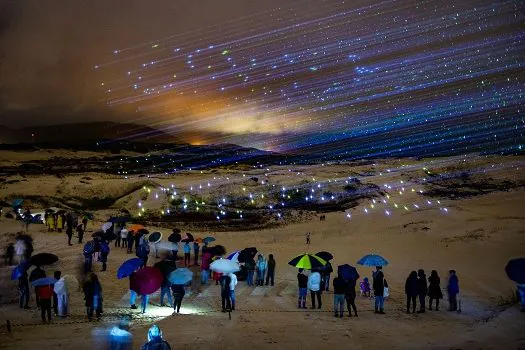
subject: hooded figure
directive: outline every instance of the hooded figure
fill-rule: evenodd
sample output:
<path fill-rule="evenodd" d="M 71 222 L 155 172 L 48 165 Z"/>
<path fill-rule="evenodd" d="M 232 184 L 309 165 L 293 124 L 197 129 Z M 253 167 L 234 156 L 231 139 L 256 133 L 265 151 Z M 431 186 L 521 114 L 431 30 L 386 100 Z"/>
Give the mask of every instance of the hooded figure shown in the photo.
<path fill-rule="evenodd" d="M 123 317 L 120 321 L 119 324 L 112 327 L 109 333 L 109 350 L 132 350 L 132 339 L 133 341 L 132 335 L 129 331 L 129 320 L 127 317 Z"/>
<path fill-rule="evenodd" d="M 439 300 L 443 298 L 443 294 L 441 290 L 440 283 L 440 278 L 436 270 L 432 270 L 430 277 L 428 278 L 429 284 L 428 292 L 429 300 L 429 310 L 432 310 L 432 305 L 434 298 L 436 301 L 436 309 L 434 310 L 438 311 L 439 309 Z"/>
<path fill-rule="evenodd" d="M 256 265 L 257 270 L 257 274 L 256 285 L 260 286 L 264 285 L 264 279 L 267 267 L 267 263 L 266 260 L 262 254 L 259 254 L 258 259 Z"/>
<path fill-rule="evenodd" d="M 68 309 L 69 293 L 66 281 L 63 276 L 55 283 L 54 288 L 54 293 L 56 293 L 57 301 L 57 312 L 58 316 L 63 317 L 67 316 Z"/>
<path fill-rule="evenodd" d="M 162 338 L 162 332 L 158 326 L 154 325 L 149 329 L 148 334 L 148 342 L 144 344 L 141 348 L 141 350 L 171 350 L 171 348 L 169 344 Z"/>
<path fill-rule="evenodd" d="M 418 293 L 420 305 L 420 309 L 417 313 L 423 313 L 425 312 L 426 302 L 426 296 L 428 292 L 427 279 L 423 269 L 419 269 L 418 272 Z"/>
<path fill-rule="evenodd" d="M 405 292 L 407 300 L 407 313 L 410 313 L 410 308 L 412 302 L 412 312 L 415 313 L 416 311 L 416 298 L 418 294 L 418 278 L 417 273 L 416 271 L 412 271 L 406 280 L 405 287 Z"/>

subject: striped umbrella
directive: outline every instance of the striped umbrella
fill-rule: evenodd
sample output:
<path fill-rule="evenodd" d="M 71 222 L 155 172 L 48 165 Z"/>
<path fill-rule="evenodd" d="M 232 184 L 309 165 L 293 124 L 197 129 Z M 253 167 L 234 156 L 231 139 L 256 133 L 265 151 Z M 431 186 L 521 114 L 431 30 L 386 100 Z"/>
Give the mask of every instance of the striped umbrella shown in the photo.
<path fill-rule="evenodd" d="M 311 270 L 313 268 L 319 268 L 327 264 L 327 262 L 321 258 L 315 255 L 309 254 L 304 254 L 296 257 L 289 261 L 288 264 L 295 267 L 300 268 Z"/>

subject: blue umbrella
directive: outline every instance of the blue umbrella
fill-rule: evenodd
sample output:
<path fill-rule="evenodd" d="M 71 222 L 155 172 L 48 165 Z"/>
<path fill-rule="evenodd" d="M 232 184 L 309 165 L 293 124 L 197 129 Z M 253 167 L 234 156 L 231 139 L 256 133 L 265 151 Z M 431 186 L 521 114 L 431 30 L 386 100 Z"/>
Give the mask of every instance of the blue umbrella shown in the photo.
<path fill-rule="evenodd" d="M 505 269 L 506 272 L 508 277 L 515 282 L 520 284 L 524 284 L 525 282 L 525 258 L 521 258 L 517 259 L 514 259 L 509 261 L 506 266 Z"/>
<path fill-rule="evenodd" d="M 207 244 L 208 244 L 215 241 L 216 239 L 213 237 L 205 237 L 203 240 L 204 243 Z"/>
<path fill-rule="evenodd" d="M 11 276 L 11 280 L 15 280 L 19 278 L 23 275 L 23 273 L 27 271 L 30 266 L 30 264 L 28 260 L 24 260 L 26 261 L 23 261 L 17 266 L 13 269 Z"/>
<path fill-rule="evenodd" d="M 186 268 L 180 268 L 170 273 L 168 277 L 168 280 L 173 284 L 183 285 L 191 281 L 193 277 L 193 272 Z"/>
<path fill-rule="evenodd" d="M 93 253 L 95 248 L 95 244 L 94 241 L 89 241 L 84 245 L 83 252 L 84 254 L 88 255 Z"/>
<path fill-rule="evenodd" d="M 353 279 L 354 280 L 358 280 L 360 276 L 355 267 L 352 266 L 348 264 L 346 264 L 338 266 L 338 274 L 340 274 L 345 280 L 349 280 Z"/>
<path fill-rule="evenodd" d="M 21 207 L 24 201 L 25 200 L 21 198 L 17 198 L 13 200 L 12 200 L 11 204 L 13 208 Z"/>
<path fill-rule="evenodd" d="M 44 277 L 33 281 L 32 283 L 33 287 L 44 286 L 48 285 L 52 285 L 56 283 L 57 281 L 56 279 L 48 277 Z"/>
<path fill-rule="evenodd" d="M 117 278 L 120 279 L 128 277 L 143 265 L 143 260 L 138 258 L 132 258 L 122 263 L 117 272 Z"/>
<path fill-rule="evenodd" d="M 369 254 L 361 258 L 357 263 L 357 264 L 367 266 L 384 266 L 388 265 L 388 261 L 384 258 L 378 255 L 373 254 Z"/>

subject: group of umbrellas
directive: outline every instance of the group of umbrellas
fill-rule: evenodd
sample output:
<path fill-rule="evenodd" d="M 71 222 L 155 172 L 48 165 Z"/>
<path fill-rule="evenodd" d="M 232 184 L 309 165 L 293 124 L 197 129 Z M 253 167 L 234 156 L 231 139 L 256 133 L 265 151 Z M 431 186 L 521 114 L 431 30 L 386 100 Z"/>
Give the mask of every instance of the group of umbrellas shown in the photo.
<path fill-rule="evenodd" d="M 22 275 L 28 271 L 31 266 L 35 266 L 39 267 L 43 266 L 50 265 L 57 263 L 59 259 L 55 254 L 47 253 L 40 253 L 34 255 L 28 260 L 23 261 L 14 268 L 11 274 L 11 280 L 15 280 L 19 279 Z M 45 277 L 32 281 L 32 285 L 35 287 L 40 286 L 55 284 L 57 280 L 53 278 Z"/>

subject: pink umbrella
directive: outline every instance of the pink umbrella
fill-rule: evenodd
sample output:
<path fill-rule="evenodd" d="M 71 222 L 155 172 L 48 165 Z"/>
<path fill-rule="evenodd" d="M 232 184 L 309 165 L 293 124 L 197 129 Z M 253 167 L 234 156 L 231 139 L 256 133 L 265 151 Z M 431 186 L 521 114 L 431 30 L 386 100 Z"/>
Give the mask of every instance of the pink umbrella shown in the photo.
<path fill-rule="evenodd" d="M 159 269 L 152 267 L 145 267 L 131 276 L 130 289 L 141 295 L 148 295 L 153 293 L 159 289 L 164 279 L 163 275 Z"/>

